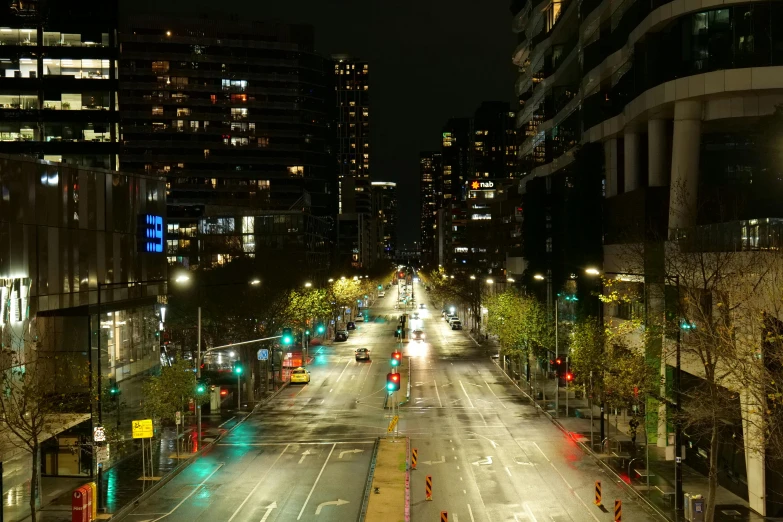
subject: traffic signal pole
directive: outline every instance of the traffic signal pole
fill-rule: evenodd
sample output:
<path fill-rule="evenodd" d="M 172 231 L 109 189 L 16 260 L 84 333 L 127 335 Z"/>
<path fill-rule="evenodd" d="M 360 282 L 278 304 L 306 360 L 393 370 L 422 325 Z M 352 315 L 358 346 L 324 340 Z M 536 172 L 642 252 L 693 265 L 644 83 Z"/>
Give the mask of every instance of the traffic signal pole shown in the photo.
<path fill-rule="evenodd" d="M 197 313 L 198 324 L 197 329 L 197 358 L 196 362 L 197 380 L 200 383 L 201 375 L 201 344 L 202 322 L 201 306 L 199 306 Z M 202 444 L 202 428 L 201 405 L 199 401 L 197 401 L 196 408 L 197 432 L 197 438 L 198 450 L 201 450 Z"/>

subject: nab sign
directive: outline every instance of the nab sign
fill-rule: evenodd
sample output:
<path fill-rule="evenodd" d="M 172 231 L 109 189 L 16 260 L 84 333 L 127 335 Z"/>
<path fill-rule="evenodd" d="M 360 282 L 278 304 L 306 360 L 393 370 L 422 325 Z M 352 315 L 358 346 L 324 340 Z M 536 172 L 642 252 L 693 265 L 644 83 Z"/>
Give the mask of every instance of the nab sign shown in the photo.
<path fill-rule="evenodd" d="M 473 180 L 468 183 L 470 190 L 477 191 L 483 191 L 494 190 L 495 188 L 494 182 L 490 180 Z"/>

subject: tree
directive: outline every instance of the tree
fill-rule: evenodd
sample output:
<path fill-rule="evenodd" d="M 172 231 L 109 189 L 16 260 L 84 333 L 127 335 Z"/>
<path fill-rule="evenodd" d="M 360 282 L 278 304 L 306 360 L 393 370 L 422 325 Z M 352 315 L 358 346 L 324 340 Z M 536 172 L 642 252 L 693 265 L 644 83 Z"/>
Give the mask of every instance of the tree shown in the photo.
<path fill-rule="evenodd" d="M 42 442 L 66 429 L 74 418 L 73 414 L 90 412 L 89 363 L 85 358 L 69 357 L 67 353 L 45 352 L 39 351 L 39 342 L 33 338 L 19 340 L 19 349 L 3 351 L 3 370 L 0 376 L 3 391 L 0 395 L 0 406 L 7 429 L 13 434 L 9 442 L 30 454 L 32 462 L 30 484 L 30 511 L 33 522 L 37 519 L 37 507 L 40 497 L 40 451 Z"/>
<path fill-rule="evenodd" d="M 162 366 L 159 375 L 151 377 L 143 383 L 144 406 L 144 412 L 158 424 L 169 424 L 174 422 L 176 411 L 183 411 L 184 407 L 192 399 L 198 404 L 205 404 L 210 399 L 207 391 L 199 393 L 197 389 L 197 379 L 192 367 L 192 363 L 181 358 L 176 358 L 170 366 Z"/>

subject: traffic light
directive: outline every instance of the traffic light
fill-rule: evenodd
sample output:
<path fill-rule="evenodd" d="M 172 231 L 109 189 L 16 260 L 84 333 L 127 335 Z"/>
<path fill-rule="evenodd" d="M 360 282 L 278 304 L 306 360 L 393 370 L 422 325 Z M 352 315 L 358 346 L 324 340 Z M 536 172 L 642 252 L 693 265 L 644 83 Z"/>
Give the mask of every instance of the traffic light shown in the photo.
<path fill-rule="evenodd" d="M 118 385 L 115 380 L 111 380 L 109 386 L 109 390 L 110 400 L 115 401 L 118 396 L 120 392 L 120 390 Z"/>
<path fill-rule="evenodd" d="M 382 285 L 378 285 L 378 290 L 382 290 Z"/>
<path fill-rule="evenodd" d="M 400 373 L 387 373 L 387 382 L 386 387 L 387 391 L 392 392 L 400 390 Z"/>
<path fill-rule="evenodd" d="M 325 328 L 324 325 L 321 324 L 317 325 L 317 326 L 316 330 L 318 334 L 322 334 L 325 332 Z"/>
<path fill-rule="evenodd" d="M 565 375 L 565 378 L 567 382 L 569 382 L 573 380 L 573 374 L 569 371 L 567 371 Z"/>
<path fill-rule="evenodd" d="M 398 272 L 400 273 L 398 274 L 400 279 L 404 278 L 404 272 L 400 271 L 402 272 Z"/>
<path fill-rule="evenodd" d="M 394 351 L 391 355 L 390 363 L 392 367 L 396 367 L 400 365 L 401 361 L 402 354 L 398 351 Z"/>
<path fill-rule="evenodd" d="M 197 394 L 202 394 L 206 392 L 206 384 L 203 382 L 199 381 L 196 385 L 196 390 Z"/>
<path fill-rule="evenodd" d="M 305 334 L 306 336 L 310 336 L 310 332 L 311 333 L 309 329 L 307 329 L 306 331 L 305 329 Z"/>
<path fill-rule="evenodd" d="M 234 368 L 234 372 L 235 374 L 240 375 L 243 373 L 243 367 L 241 363 L 240 362 L 236 362 Z"/>
<path fill-rule="evenodd" d="M 396 334 L 398 337 L 401 336 L 402 332 L 402 330 L 399 326 L 396 331 Z"/>
<path fill-rule="evenodd" d="M 292 329 L 290 328 L 283 328 L 282 330 L 281 343 L 285 346 L 289 346 L 293 344 L 293 338 Z"/>

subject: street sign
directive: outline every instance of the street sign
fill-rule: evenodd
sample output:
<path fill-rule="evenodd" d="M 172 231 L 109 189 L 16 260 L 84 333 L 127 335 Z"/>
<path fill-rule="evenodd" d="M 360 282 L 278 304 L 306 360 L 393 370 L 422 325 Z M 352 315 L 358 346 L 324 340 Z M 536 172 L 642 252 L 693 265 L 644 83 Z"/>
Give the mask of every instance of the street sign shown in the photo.
<path fill-rule="evenodd" d="M 105 446 L 100 446 L 96 448 L 97 463 L 100 464 L 107 462 L 109 460 L 110 456 L 109 446 L 107 445 Z"/>
<path fill-rule="evenodd" d="M 95 426 L 93 430 L 93 441 L 96 442 L 105 442 L 106 438 L 105 428 L 101 426 Z"/>
<path fill-rule="evenodd" d="M 145 419 L 143 420 L 132 420 L 132 436 L 135 440 L 135 438 L 151 438 L 153 435 L 153 427 L 151 419 Z"/>
<path fill-rule="evenodd" d="M 176 411 L 175 414 L 175 423 L 176 425 L 180 425 L 182 423 L 181 420 L 181 413 L 180 411 Z"/>
<path fill-rule="evenodd" d="M 397 424 L 399 419 L 399 415 L 395 415 L 392 419 L 388 427 L 387 433 L 391 433 L 393 431 Z"/>
<path fill-rule="evenodd" d="M 259 361 L 267 361 L 269 353 L 268 349 L 259 349 L 257 353 L 257 357 Z"/>

